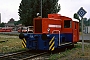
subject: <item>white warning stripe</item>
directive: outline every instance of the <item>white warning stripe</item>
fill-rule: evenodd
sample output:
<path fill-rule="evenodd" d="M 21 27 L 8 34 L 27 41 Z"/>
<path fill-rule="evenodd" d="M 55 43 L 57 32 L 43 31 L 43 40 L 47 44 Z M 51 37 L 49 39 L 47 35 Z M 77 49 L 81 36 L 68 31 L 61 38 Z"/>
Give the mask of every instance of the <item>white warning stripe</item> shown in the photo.
<path fill-rule="evenodd" d="M 61 25 L 51 25 L 50 23 L 49 27 L 54 28 L 61 28 Z"/>

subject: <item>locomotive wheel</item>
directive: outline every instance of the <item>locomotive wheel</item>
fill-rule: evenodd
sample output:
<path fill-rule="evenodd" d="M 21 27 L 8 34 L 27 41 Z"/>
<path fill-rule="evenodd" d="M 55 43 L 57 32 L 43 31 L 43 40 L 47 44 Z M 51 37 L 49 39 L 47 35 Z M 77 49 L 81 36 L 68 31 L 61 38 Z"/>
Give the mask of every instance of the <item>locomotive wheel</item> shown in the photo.
<path fill-rule="evenodd" d="M 47 39 L 47 35 L 46 34 L 42 34 L 41 38 L 43 39 L 41 40 L 46 40 Z"/>
<path fill-rule="evenodd" d="M 20 33 L 19 36 L 20 39 L 23 39 L 24 38 L 24 34 L 22 33 Z"/>

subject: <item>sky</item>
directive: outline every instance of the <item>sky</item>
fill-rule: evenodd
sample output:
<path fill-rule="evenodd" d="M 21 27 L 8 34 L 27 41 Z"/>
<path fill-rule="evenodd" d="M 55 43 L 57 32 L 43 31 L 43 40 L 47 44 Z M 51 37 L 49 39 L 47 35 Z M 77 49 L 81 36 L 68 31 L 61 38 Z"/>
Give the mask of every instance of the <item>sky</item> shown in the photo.
<path fill-rule="evenodd" d="M 73 14 L 78 12 L 78 11 L 81 7 L 85 8 L 83 9 L 87 11 L 87 12 L 84 17 L 89 18 L 90 18 L 90 5 L 89 0 L 59 0 L 59 4 L 61 5 L 61 9 L 59 13 L 60 14 L 64 16 L 67 16 L 73 18 Z M 18 19 L 19 21 L 19 18 L 18 11 L 21 0 L 0 0 L 0 8 L 1 18 L 1 22 L 4 22 L 6 23 L 10 20 L 8 19 L 14 18 L 16 22 Z"/>
<path fill-rule="evenodd" d="M 90 5 L 89 0 L 59 0 L 60 6 L 61 4 L 61 9 L 59 13 L 59 14 L 73 18 L 74 13 L 77 13 L 80 8 L 83 7 L 83 8 L 87 13 L 83 16 L 89 19 L 90 17 L 90 6 L 89 8 Z"/>
<path fill-rule="evenodd" d="M 12 17 L 13 19 L 14 17 L 15 21 L 19 20 L 19 18 L 18 11 L 21 0 L 0 0 L 0 8 L 1 18 L 1 22 L 5 22 L 6 24 Z"/>

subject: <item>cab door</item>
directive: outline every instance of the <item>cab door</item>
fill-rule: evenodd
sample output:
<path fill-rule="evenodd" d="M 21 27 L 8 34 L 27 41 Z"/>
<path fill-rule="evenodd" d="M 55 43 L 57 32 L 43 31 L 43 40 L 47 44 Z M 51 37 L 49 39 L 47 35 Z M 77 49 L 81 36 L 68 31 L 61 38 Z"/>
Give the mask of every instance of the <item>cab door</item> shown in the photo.
<path fill-rule="evenodd" d="M 80 23 L 76 22 L 73 22 L 73 42 L 75 42 L 79 41 L 79 25 L 78 24 Z"/>

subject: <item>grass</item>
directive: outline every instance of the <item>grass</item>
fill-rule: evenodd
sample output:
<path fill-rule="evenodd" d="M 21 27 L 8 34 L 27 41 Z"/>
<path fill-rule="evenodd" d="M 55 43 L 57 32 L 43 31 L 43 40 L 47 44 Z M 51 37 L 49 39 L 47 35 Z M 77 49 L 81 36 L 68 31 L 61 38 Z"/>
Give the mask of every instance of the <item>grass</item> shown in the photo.
<path fill-rule="evenodd" d="M 49 59 L 50 60 L 77 60 L 80 59 L 78 60 L 82 59 L 86 59 L 86 60 L 90 59 L 90 44 L 85 44 L 84 47 L 85 45 L 84 50 L 84 52 L 82 52 L 82 45 L 79 43 L 74 46 L 76 47 L 70 50 L 67 50 L 63 52 L 55 53 L 57 54 L 52 54 Z"/>
<path fill-rule="evenodd" d="M 4 41 L 5 42 L 1 42 L 0 45 L 0 52 L 1 54 L 5 53 L 9 53 L 19 51 L 24 50 L 26 49 L 22 48 L 22 43 L 20 39 L 19 40 L 18 36 L 9 36 L 11 35 L 7 36 L 9 35 L 4 35 L 0 34 L 0 41 Z"/>
<path fill-rule="evenodd" d="M 50 58 L 48 59 L 51 60 L 75 60 L 73 59 L 80 60 L 81 58 L 85 58 L 87 60 L 86 58 L 90 59 L 90 43 L 86 44 L 84 44 L 85 48 L 84 46 L 84 52 L 82 52 L 82 44 L 81 43 L 77 43 L 76 45 L 75 43 L 75 48 L 74 48 L 70 50 L 65 50 L 64 52 L 60 52 L 55 54 L 51 54 Z M 7 53 L 15 52 L 23 50 L 27 50 L 23 48 L 22 47 L 22 43 L 20 39 L 19 40 L 18 36 L 16 36 L 4 35 L 0 34 L 0 41 L 4 41 L 5 42 L 1 42 L 0 45 L 0 54 Z"/>

